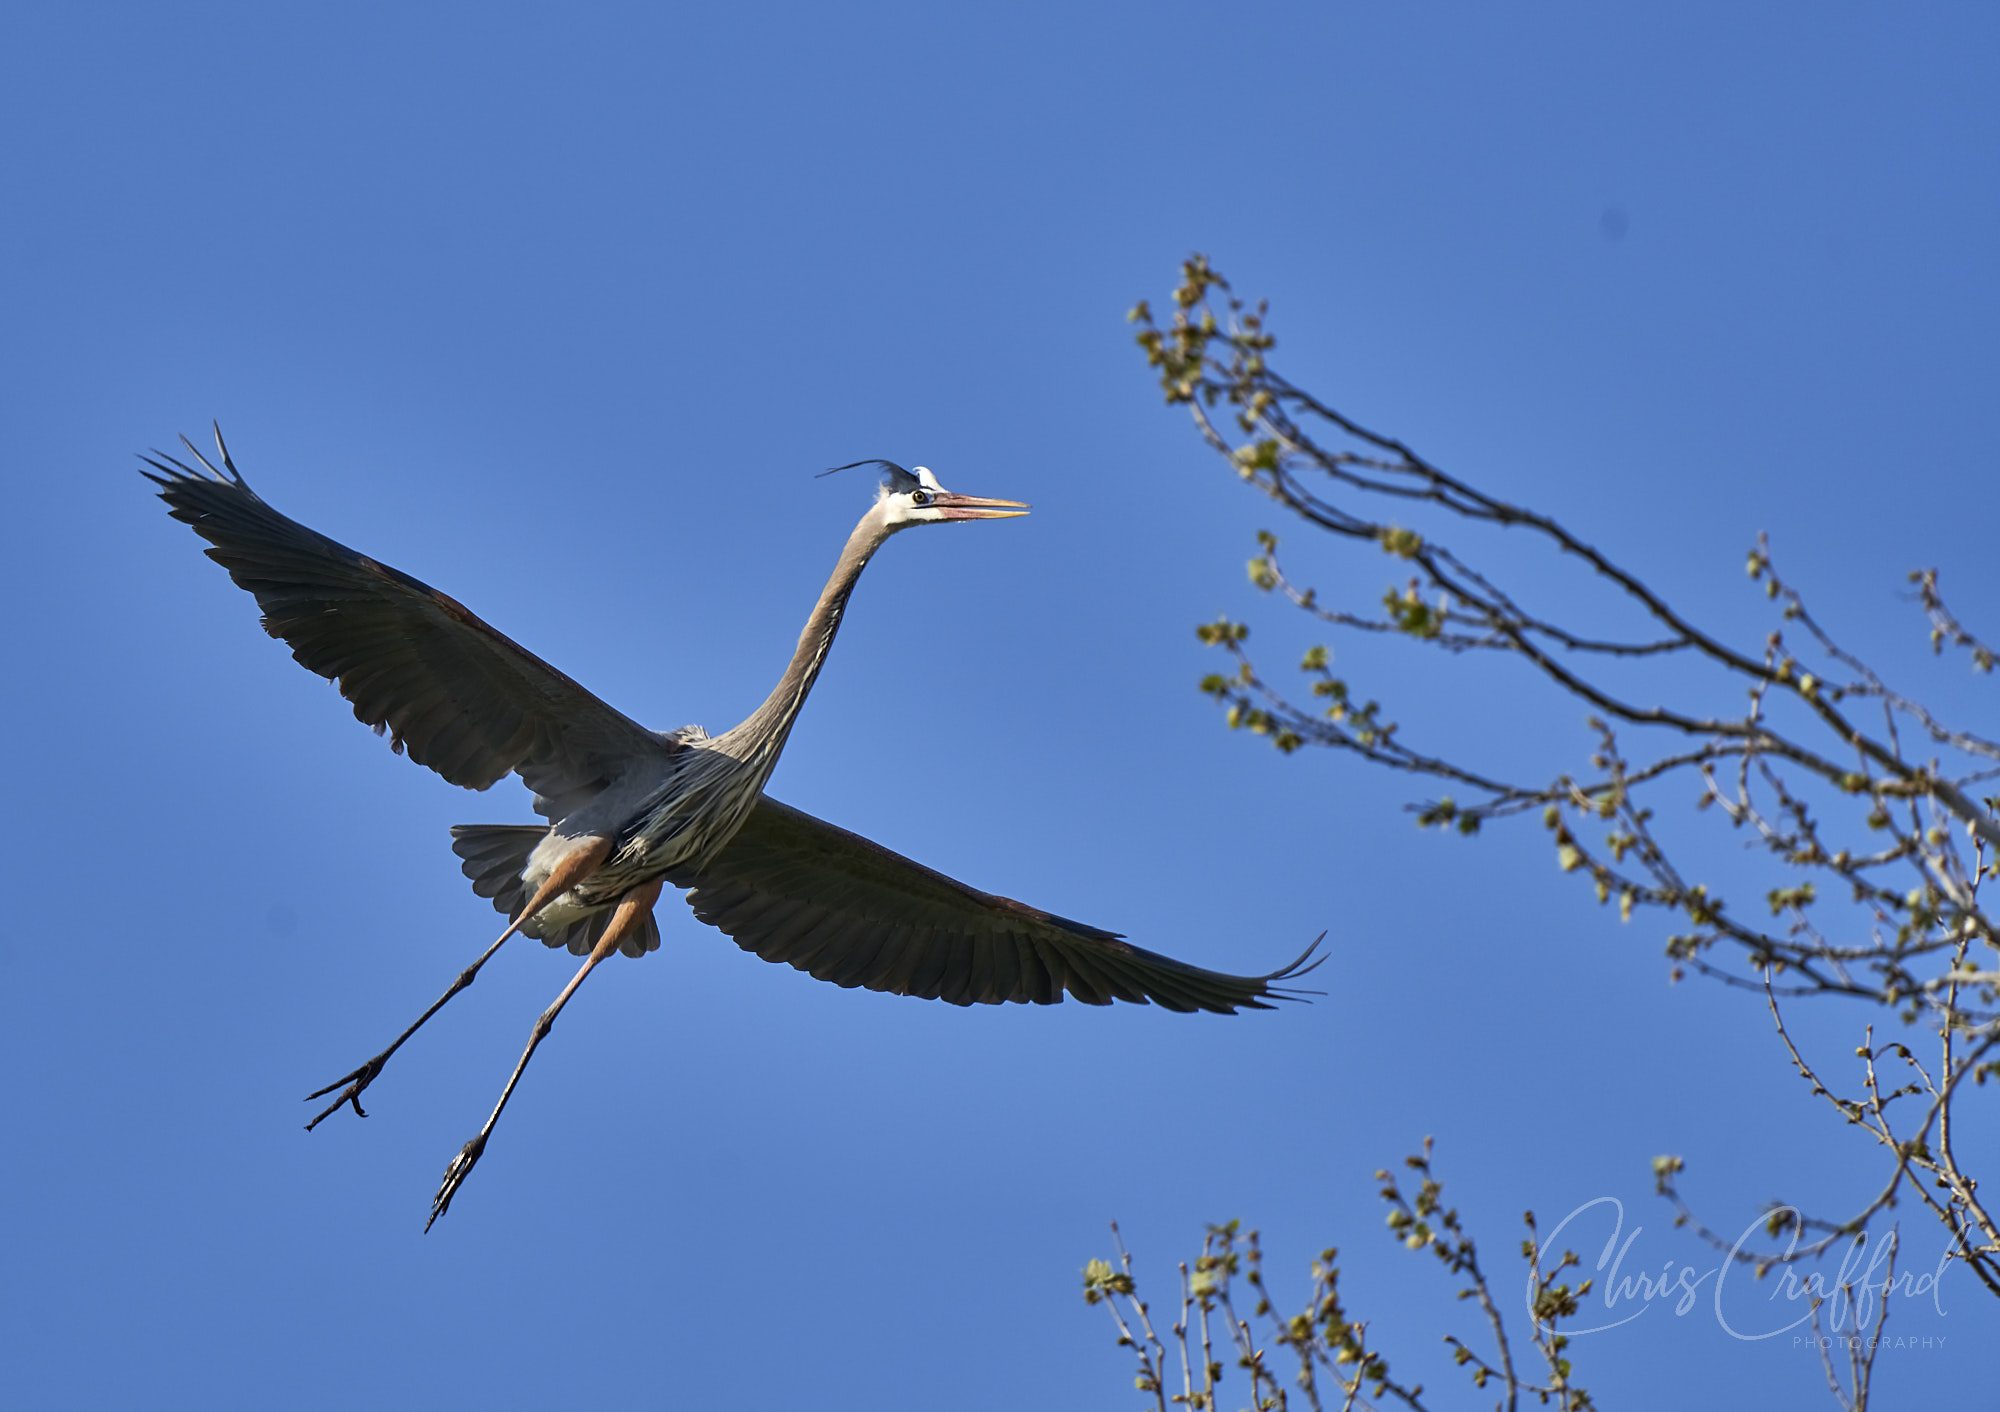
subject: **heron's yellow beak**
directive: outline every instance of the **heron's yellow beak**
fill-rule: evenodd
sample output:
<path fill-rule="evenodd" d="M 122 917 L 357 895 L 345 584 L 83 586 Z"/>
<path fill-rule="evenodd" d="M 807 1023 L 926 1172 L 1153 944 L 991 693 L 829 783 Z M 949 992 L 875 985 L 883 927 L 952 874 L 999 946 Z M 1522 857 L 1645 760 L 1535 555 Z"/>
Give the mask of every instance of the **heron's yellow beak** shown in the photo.
<path fill-rule="evenodd" d="M 934 503 L 946 520 L 975 520 L 1013 518 L 1028 514 L 1030 508 L 1026 503 L 1004 499 L 985 498 L 948 493 L 937 495 Z"/>

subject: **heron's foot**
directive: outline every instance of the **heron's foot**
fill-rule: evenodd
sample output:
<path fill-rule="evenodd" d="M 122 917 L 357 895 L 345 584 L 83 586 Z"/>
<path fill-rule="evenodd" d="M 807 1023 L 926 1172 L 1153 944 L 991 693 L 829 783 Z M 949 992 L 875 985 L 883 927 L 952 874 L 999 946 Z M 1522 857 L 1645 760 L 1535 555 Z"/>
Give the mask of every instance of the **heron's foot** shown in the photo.
<path fill-rule="evenodd" d="M 344 1106 L 351 1105 L 356 1116 L 364 1119 L 368 1116 L 359 1101 L 359 1096 L 383 1070 L 389 1054 L 385 1053 L 372 1058 L 356 1069 L 318 1090 L 306 1096 L 305 1101 L 312 1101 L 323 1097 L 337 1089 L 342 1090 L 331 1104 L 305 1125 L 307 1131 L 311 1131 L 321 1122 Z"/>
<path fill-rule="evenodd" d="M 440 1188 L 433 1200 L 432 1213 L 425 1227 L 426 1232 L 447 1211 L 454 1195 L 482 1154 L 487 1139 L 484 1132 L 465 1144 L 446 1169 Z"/>

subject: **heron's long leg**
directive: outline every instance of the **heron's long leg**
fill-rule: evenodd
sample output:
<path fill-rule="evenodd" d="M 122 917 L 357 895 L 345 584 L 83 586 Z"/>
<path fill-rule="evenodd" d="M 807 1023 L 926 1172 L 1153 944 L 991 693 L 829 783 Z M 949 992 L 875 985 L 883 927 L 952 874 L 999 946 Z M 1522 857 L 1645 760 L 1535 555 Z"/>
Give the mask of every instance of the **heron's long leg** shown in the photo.
<path fill-rule="evenodd" d="M 601 838 L 563 859 L 494 943 L 454 979 L 449 988 L 386 1048 L 353 1071 L 306 1096 L 306 1102 L 321 1098 L 337 1089 L 343 1090 L 333 1102 L 305 1125 L 308 1132 L 343 1106 L 351 1105 L 357 1117 L 367 1117 L 358 1100 L 361 1093 L 378 1076 L 393 1053 L 460 991 L 468 987 L 488 960 L 532 917 L 601 864 L 611 848 L 611 840 Z"/>
<path fill-rule="evenodd" d="M 627 892 L 620 901 L 613 917 L 587 959 L 532 1028 L 529 1040 L 493 1111 L 478 1134 L 466 1144 L 449 1165 L 434 1200 L 426 1231 L 448 1208 L 453 1196 L 482 1154 L 483 1149 L 540 1042 L 547 1035 L 564 1006 L 593 969 L 616 949 L 621 938 L 655 905 L 663 885 L 656 880 Z"/>

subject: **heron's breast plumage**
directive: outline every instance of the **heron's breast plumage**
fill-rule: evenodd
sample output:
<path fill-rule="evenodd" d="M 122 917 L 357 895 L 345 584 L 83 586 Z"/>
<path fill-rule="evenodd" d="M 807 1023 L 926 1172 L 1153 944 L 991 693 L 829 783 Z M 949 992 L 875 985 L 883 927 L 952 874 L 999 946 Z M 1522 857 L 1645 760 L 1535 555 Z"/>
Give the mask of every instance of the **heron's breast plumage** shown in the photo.
<path fill-rule="evenodd" d="M 769 772 L 769 762 L 741 758 L 703 742 L 678 753 L 665 777 L 651 787 L 614 829 L 605 831 L 615 841 L 610 859 L 576 890 L 577 900 L 592 905 L 608 904 L 632 888 L 658 879 L 689 880 L 734 836 L 758 798 Z"/>

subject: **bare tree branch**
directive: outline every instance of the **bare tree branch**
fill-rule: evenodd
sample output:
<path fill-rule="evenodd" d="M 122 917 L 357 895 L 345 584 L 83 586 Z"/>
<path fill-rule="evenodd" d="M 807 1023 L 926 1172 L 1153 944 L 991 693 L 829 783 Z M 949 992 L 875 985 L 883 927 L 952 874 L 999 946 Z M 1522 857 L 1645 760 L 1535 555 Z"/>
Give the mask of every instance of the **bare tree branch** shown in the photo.
<path fill-rule="evenodd" d="M 1420 825 L 1475 835 L 1487 824 L 1537 814 L 1564 871 L 1581 877 L 1628 922 L 1651 915 L 1669 923 L 1664 945 L 1673 969 L 1763 994 L 1785 1060 L 1844 1123 L 1858 1128 L 1887 1158 L 1873 1196 L 1847 1217 L 1828 1221 L 1773 1207 L 1770 1250 L 1726 1250 L 1759 1268 L 1820 1259 L 1911 1199 L 1950 1235 L 1952 1258 L 2000 1296 L 2000 1231 L 1954 1141 L 1986 1079 L 2000 1074 L 2000 935 L 1980 896 L 2000 857 L 2000 743 L 1890 682 L 1819 620 L 1758 535 L 1745 566 L 1763 601 L 1751 617 L 1711 626 L 1556 515 L 1512 501 L 1434 464 L 1401 440 L 1373 430 L 1273 369 L 1267 306 L 1242 301 L 1200 255 L 1186 261 L 1166 320 L 1141 303 L 1131 316 L 1169 404 L 1189 408 L 1199 434 L 1243 481 L 1299 524 L 1389 555 L 1394 570 L 1378 604 L 1329 602 L 1280 554 L 1277 534 L 1260 531 L 1249 577 L 1319 631 L 1403 638 L 1461 661 L 1468 673 L 1499 656 L 1525 663 L 1555 706 L 1583 707 L 1592 731 L 1586 767 L 1555 765 L 1524 780 L 1520 763 L 1487 761 L 1447 740 L 1419 741 L 1336 665 L 1330 644 L 1311 646 L 1283 682 L 1258 665 L 1246 624 L 1218 618 L 1198 631 L 1228 662 L 1201 682 L 1231 728 L 1262 737 L 1288 756 L 1319 747 L 1432 782 L 1446 792 L 1410 805 Z M 1873 1008 L 1845 1088 L 1796 1041 L 1784 1008 L 1805 998 L 1839 996 Z M 1963 652 L 1977 673 L 1991 673 L 1997 654 L 1945 604 L 1934 568 L 1910 574 L 1935 653 Z M 1829 1386 L 1845 1407 L 1866 1406 L 1874 1364 L 1851 1340 L 1844 1375 L 1826 1355 Z M 1496 529 L 1547 551 L 1550 573 L 1529 579 L 1517 551 L 1500 560 L 1483 536 Z M 1717 878 L 1742 885 L 1746 853 L 1764 868 L 1762 909 L 1730 905 Z M 1688 1225 L 1713 1240 L 1677 1192 L 1680 1158 L 1662 1158 L 1658 1185 Z M 1660 805 L 1690 800 L 1721 827 L 1662 826 Z M 1586 587 L 1538 604 L 1560 563 L 1582 566 Z M 1520 1387 L 1499 1328 L 1489 1375 Z"/>

